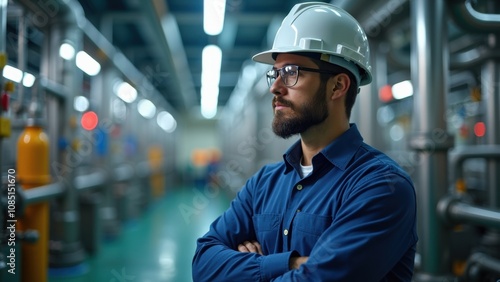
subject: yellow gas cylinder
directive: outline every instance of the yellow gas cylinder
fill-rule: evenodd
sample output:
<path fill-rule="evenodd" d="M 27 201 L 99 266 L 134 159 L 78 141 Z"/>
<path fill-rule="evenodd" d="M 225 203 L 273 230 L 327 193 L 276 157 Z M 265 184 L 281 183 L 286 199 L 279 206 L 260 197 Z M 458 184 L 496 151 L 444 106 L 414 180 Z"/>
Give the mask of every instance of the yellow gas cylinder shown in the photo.
<path fill-rule="evenodd" d="M 23 243 L 22 248 L 21 275 L 21 280 L 27 282 L 38 281 L 42 282 L 47 281 L 48 267 L 48 257 L 49 251 L 48 247 L 49 235 L 49 202 L 43 202 L 34 204 L 27 206 L 20 220 L 18 225 L 21 231 L 26 230 L 36 230 L 39 235 L 39 239 L 33 243 Z M 29 119 L 26 127 L 19 137 L 17 144 L 17 178 L 20 185 L 25 189 L 32 189 L 36 187 L 48 184 L 50 182 L 49 159 L 49 142 L 47 134 L 43 131 L 41 127 L 35 123 L 34 119 Z"/>

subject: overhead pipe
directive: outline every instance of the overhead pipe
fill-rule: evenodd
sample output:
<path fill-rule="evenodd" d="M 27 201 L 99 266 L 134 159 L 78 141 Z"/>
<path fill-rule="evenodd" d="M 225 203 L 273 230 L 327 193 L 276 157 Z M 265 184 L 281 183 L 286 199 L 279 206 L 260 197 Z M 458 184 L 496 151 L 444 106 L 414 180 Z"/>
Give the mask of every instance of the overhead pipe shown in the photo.
<path fill-rule="evenodd" d="M 392 25 L 401 21 L 402 17 L 401 13 L 408 5 L 410 1 L 406 0 L 373 1 L 367 3 L 363 1 L 355 1 L 349 0 L 339 1 L 333 0 L 331 3 L 347 11 L 355 17 L 364 29 L 368 36 L 374 37 L 378 35 L 380 30 L 387 27 L 388 25 Z"/>
<path fill-rule="evenodd" d="M 128 23 L 137 25 L 141 33 L 150 41 L 149 48 L 162 59 L 158 62 L 168 71 L 169 79 L 169 84 L 173 85 L 173 91 L 180 94 L 183 104 L 182 106 L 187 109 L 191 108 L 195 103 L 196 98 L 194 86 L 191 75 L 188 70 L 187 59 L 185 59 L 185 55 L 181 41 L 175 46 L 171 46 L 175 40 L 180 41 L 180 35 L 174 40 L 172 31 L 167 33 L 160 29 L 162 27 L 157 27 L 156 13 L 151 16 L 152 11 L 145 6 L 152 5 L 149 0 L 139 7 L 145 11 L 126 13 L 109 13 L 103 18 L 99 31 L 86 32 L 88 36 L 94 38 L 100 37 L 99 33 L 101 33 L 111 45 L 112 43 L 113 33 L 115 25 Z M 151 72 L 159 71 L 152 68 Z M 150 89 L 149 84 L 144 88 Z M 183 81 L 182 86 L 178 81 Z M 163 37 L 168 36 L 165 41 Z M 134 74 L 134 76 L 139 76 L 139 74 Z M 151 73 L 147 75 L 155 75 Z M 157 35 L 160 34 L 160 39 Z"/>
<path fill-rule="evenodd" d="M 151 95 L 150 97 L 156 96 L 157 106 L 161 106 L 166 110 L 171 113 L 174 117 L 178 115 L 177 111 L 173 108 L 159 92 L 149 79 L 142 74 L 129 60 L 110 43 L 98 29 L 89 22 L 86 21 L 82 30 L 90 41 L 111 60 L 114 67 L 121 73 L 135 86 L 139 87 L 138 91 L 146 88 Z"/>
<path fill-rule="evenodd" d="M 343 1 L 340 5 L 346 9 L 360 15 L 358 19 L 363 27 L 367 30 L 372 32 L 366 32 L 370 36 L 378 35 L 382 27 L 386 27 L 400 21 L 401 12 L 406 6 L 408 0 L 393 0 L 382 3 L 372 4 L 379 7 L 372 9 L 366 9 L 360 1 Z M 451 15 L 459 25 L 463 29 L 474 33 L 485 32 L 499 33 L 500 27 L 500 15 L 494 14 L 486 14 L 478 12 L 473 8 L 469 0 L 447 0 L 452 12 Z M 493 58 L 497 59 L 500 58 L 500 53 L 484 47 L 480 47 L 470 50 L 450 54 L 449 63 L 450 70 L 458 70 L 469 69 L 480 64 L 489 59 Z M 392 51 L 387 54 L 387 57 L 390 62 L 401 68 L 410 68 L 410 61 L 407 55 Z M 363 11 L 370 11 L 370 14 L 363 14 Z"/>
<path fill-rule="evenodd" d="M 500 59 L 500 53 L 487 47 L 481 46 L 468 50 L 454 53 L 450 54 L 449 65 L 449 70 L 467 70 L 480 65 L 486 61 L 490 59 Z M 399 68 L 410 68 L 410 58 L 405 54 L 400 52 L 393 50 L 386 55 L 391 64 L 395 65 Z"/>
<path fill-rule="evenodd" d="M 365 4 L 360 1 L 343 1 L 336 4 L 354 14 L 362 26 L 366 29 L 369 36 L 375 36 L 379 34 L 382 28 L 400 21 L 401 11 L 405 8 L 409 1 L 405 0 L 394 0 L 390 1 L 385 1 L 373 2 L 373 8 L 367 9 Z M 485 32 L 499 33 L 500 27 L 500 15 L 496 14 L 488 14 L 477 12 L 472 6 L 470 0 L 446 0 L 452 12 L 451 15 L 459 25 L 463 29 L 474 33 Z M 450 54 L 449 65 L 451 70 L 458 70 L 467 69 L 480 64 L 486 60 L 492 58 L 500 59 L 500 53 L 491 50 L 488 48 L 481 47 L 458 53 Z M 390 62 L 402 68 L 410 68 L 410 62 L 407 55 L 399 55 L 393 51 L 387 54 Z"/>
<path fill-rule="evenodd" d="M 489 14 L 478 12 L 472 5 L 472 0 L 447 0 L 450 13 L 449 14 L 457 25 L 463 30 L 473 34 L 484 33 L 500 34 L 500 15 L 496 13 Z M 457 70 L 469 69 L 484 63 L 490 60 L 498 60 L 500 57 L 499 51 L 491 48 L 493 46 L 483 46 L 462 52 L 453 54 L 450 58 L 450 69 Z M 487 4 L 495 5 L 496 1 L 484 2 Z"/>
<path fill-rule="evenodd" d="M 86 36 L 106 57 L 110 59 L 114 67 L 136 86 L 143 87 L 159 97 L 156 101 L 161 102 L 164 109 L 171 113 L 174 117 L 178 115 L 177 111 L 173 108 L 142 73 L 118 50 L 86 19 L 82 6 L 77 0 L 62 0 L 42 1 L 20 0 L 15 0 L 15 2 L 20 4 L 27 9 L 35 13 L 40 17 L 44 17 L 46 21 L 53 20 L 64 19 L 65 21 L 74 23 Z M 53 94 L 60 95 L 64 89 L 49 81 L 45 81 L 43 85 L 47 87 Z"/>
<path fill-rule="evenodd" d="M 488 14 L 479 12 L 472 7 L 471 0 L 448 0 L 447 2 L 451 16 L 459 27 L 467 31 L 474 33 L 498 33 L 500 30 L 500 14 Z"/>

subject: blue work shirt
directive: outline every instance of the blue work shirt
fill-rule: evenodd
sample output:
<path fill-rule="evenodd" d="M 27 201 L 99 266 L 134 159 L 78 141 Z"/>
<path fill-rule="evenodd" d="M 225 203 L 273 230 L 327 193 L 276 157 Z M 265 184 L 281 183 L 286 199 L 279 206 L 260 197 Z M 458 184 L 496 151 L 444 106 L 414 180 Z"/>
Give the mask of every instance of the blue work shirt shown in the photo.
<path fill-rule="evenodd" d="M 352 123 L 349 129 L 312 158 L 313 172 L 302 179 L 300 164 L 302 153 L 300 140 L 285 153 L 283 162 L 265 166 L 249 179 L 232 202 L 228 210 L 212 223 L 209 232 L 197 240 L 197 247 L 193 260 L 193 277 L 194 281 L 359 281 L 411 281 L 417 239 L 416 228 L 416 197 L 411 179 L 396 163 L 384 154 L 364 143 L 356 126 Z M 264 255 L 238 252 L 237 246 L 245 241 L 257 240 L 260 244 Z M 309 256 L 309 260 L 297 270 L 289 270 L 289 260 L 292 255 Z"/>

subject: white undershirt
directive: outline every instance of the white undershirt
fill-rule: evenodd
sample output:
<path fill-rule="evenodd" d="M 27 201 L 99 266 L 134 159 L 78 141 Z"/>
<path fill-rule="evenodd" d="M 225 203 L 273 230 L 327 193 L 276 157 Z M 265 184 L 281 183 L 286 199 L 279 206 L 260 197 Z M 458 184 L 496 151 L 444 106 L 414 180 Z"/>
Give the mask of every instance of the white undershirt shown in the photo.
<path fill-rule="evenodd" d="M 302 175 L 302 177 L 305 177 L 309 175 L 313 170 L 313 166 L 312 165 L 306 166 L 302 166 L 304 165 L 300 164 Z"/>

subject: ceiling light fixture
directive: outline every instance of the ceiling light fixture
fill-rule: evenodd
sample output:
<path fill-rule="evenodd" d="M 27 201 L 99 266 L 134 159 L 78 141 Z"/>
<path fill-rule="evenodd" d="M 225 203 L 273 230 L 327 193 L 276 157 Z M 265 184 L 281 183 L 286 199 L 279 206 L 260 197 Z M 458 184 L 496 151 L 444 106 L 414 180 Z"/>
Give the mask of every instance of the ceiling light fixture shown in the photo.
<path fill-rule="evenodd" d="M 76 56 L 76 66 L 90 76 L 94 76 L 98 74 L 99 73 L 101 68 L 100 64 L 84 51 L 79 51 Z"/>
<path fill-rule="evenodd" d="M 222 32 L 224 23 L 226 0 L 204 0 L 204 7 L 203 24 L 205 33 L 212 36 L 218 35 Z"/>
<path fill-rule="evenodd" d="M 206 119 L 212 118 L 216 115 L 218 102 L 219 88 L 222 54 L 221 49 L 215 45 L 207 45 L 202 52 L 202 63 L 201 86 L 200 94 L 201 96 L 201 113 Z"/>

